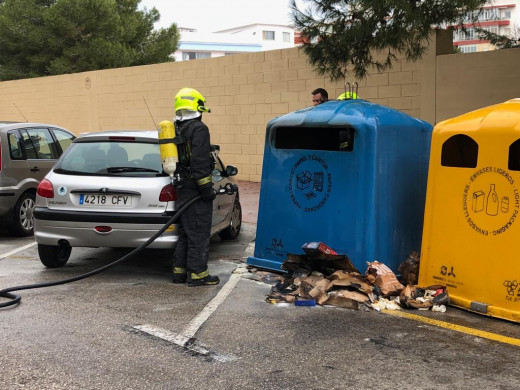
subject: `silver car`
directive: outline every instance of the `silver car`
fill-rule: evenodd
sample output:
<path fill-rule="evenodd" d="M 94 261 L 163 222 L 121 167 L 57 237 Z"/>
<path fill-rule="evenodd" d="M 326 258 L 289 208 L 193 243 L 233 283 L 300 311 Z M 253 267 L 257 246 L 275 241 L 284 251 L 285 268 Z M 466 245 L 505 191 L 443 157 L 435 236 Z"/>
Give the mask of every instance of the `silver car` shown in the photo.
<path fill-rule="evenodd" d="M 4 224 L 11 234 L 18 236 L 28 236 L 33 234 L 33 213 L 35 202 L 36 189 L 39 183 L 50 170 L 75 137 L 72 133 L 65 129 L 51 124 L 15 122 L 0 122 L 0 215 L 4 220 Z"/>
<path fill-rule="evenodd" d="M 40 259 L 45 266 L 53 268 L 65 265 L 69 258 L 72 247 L 115 247 L 134 248 L 143 244 L 159 230 L 174 214 L 177 207 L 176 200 L 176 189 L 172 184 L 169 176 L 163 172 L 161 162 L 157 131 L 111 131 L 83 135 L 76 139 L 40 184 L 37 191 L 35 214 L 35 235 Z M 219 233 L 223 239 L 236 239 L 240 231 L 242 215 L 238 192 L 231 195 L 218 195 L 213 204 L 212 234 Z M 224 166 L 218 155 L 219 147 L 214 145 L 212 155 L 216 165 L 213 174 L 214 188 L 218 189 L 228 184 L 237 185 L 233 177 L 238 171 L 234 166 Z M 175 223 L 148 247 L 155 248 L 172 249 L 177 241 L 179 227 Z"/>

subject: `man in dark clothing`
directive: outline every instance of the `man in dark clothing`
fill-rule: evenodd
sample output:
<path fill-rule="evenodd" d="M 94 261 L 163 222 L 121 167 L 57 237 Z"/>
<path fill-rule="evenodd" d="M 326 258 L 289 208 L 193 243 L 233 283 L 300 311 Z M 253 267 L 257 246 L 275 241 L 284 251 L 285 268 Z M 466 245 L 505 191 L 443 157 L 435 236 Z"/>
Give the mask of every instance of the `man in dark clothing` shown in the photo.
<path fill-rule="evenodd" d="M 205 98 L 197 91 L 190 88 L 182 88 L 175 97 L 175 119 L 176 135 L 175 142 L 178 148 L 179 160 L 176 173 L 181 179 L 177 186 L 177 204 L 181 205 L 200 194 L 201 198 L 191 205 L 180 217 L 180 223 L 181 227 L 173 261 L 173 283 L 186 283 L 190 286 L 215 285 L 220 281 L 218 277 L 210 275 L 207 268 L 210 236 L 212 222 L 213 202 L 216 196 L 213 186 L 212 178 L 213 162 L 211 155 L 211 149 L 209 129 L 201 120 L 202 112 L 211 112 L 205 105 Z"/>
<path fill-rule="evenodd" d="M 317 88 L 311 92 L 312 96 L 312 101 L 314 106 L 318 105 L 324 102 L 328 101 L 328 93 L 325 89 L 321 88 Z"/>

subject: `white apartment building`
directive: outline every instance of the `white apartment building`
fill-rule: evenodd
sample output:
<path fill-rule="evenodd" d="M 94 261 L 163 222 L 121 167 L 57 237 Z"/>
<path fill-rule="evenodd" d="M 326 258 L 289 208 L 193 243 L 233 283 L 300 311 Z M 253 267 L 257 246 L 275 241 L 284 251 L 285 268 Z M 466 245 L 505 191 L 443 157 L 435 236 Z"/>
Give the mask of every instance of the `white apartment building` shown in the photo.
<path fill-rule="evenodd" d="M 174 56 L 176 61 L 182 61 L 194 59 L 210 58 L 241 53 L 264 51 L 278 49 L 294 47 L 294 30 L 291 26 L 270 24 L 251 24 L 213 32 L 200 32 L 194 29 L 179 27 L 180 34 L 179 47 Z"/>
<path fill-rule="evenodd" d="M 478 27 L 500 35 L 516 38 L 520 38 L 520 0 L 495 0 L 489 2 L 483 7 L 483 11 L 478 16 Z M 494 50 L 494 46 L 488 41 L 478 39 L 477 33 L 475 27 L 471 22 L 473 14 L 467 17 L 468 23 L 464 26 L 468 29 L 465 33 L 459 30 L 454 32 L 453 38 L 453 42 L 463 53 L 467 53 Z"/>

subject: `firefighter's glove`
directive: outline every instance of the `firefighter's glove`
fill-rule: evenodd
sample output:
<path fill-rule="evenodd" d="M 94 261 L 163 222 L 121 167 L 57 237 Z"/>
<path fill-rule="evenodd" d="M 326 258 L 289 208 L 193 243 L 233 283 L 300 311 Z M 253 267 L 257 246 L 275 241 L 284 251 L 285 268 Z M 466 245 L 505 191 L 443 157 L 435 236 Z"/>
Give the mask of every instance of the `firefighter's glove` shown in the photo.
<path fill-rule="evenodd" d="M 201 195 L 202 200 L 207 201 L 213 201 L 216 197 L 216 193 L 212 185 L 210 186 L 199 187 L 199 191 Z"/>
<path fill-rule="evenodd" d="M 201 195 L 201 198 L 206 201 L 211 201 L 215 199 L 216 197 L 216 193 L 213 188 L 213 184 L 211 176 L 207 176 L 196 181 L 199 187 L 199 191 Z"/>

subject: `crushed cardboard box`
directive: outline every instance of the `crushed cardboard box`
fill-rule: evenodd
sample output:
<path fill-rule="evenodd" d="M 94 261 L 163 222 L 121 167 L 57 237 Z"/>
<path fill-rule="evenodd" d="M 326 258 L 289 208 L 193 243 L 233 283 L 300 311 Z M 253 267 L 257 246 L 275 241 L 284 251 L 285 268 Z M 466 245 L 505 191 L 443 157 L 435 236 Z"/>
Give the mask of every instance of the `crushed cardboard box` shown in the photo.
<path fill-rule="evenodd" d="M 368 267 L 365 273 L 367 280 L 371 283 L 379 287 L 383 296 L 385 297 L 398 295 L 404 288 L 404 287 L 398 280 L 395 274 L 384 264 L 377 261 L 367 262 Z"/>
<path fill-rule="evenodd" d="M 367 269 L 364 275 L 357 270 L 347 256 L 338 254 L 324 243 L 305 243 L 305 255 L 289 254 L 287 260 L 282 265 L 282 269 L 287 272 L 272 288 L 266 299 L 270 303 L 288 302 L 294 303 L 298 302 L 298 306 L 309 306 L 314 302 L 319 305 L 329 305 L 358 310 L 362 308 L 367 308 L 377 310 L 391 310 L 410 309 L 429 310 L 441 312 L 447 311 L 445 306 L 450 300 L 445 286 L 431 286 L 423 288 L 410 284 L 404 285 L 400 283 L 393 271 L 383 263 L 377 261 L 367 262 Z M 409 264 L 401 267 L 411 267 L 408 278 L 413 278 L 414 264 L 419 261 L 417 252 L 412 252 L 407 260 Z"/>
<path fill-rule="evenodd" d="M 283 277 L 279 275 L 266 271 L 260 271 L 255 268 L 249 268 L 249 272 L 244 274 L 243 273 L 243 277 L 249 279 L 264 283 L 271 284 L 273 284 L 281 280 Z"/>

